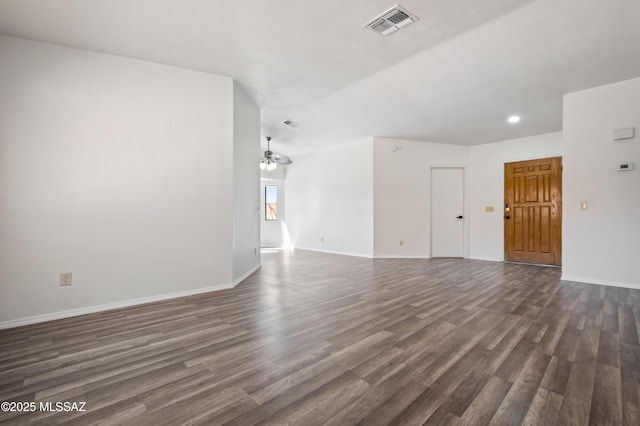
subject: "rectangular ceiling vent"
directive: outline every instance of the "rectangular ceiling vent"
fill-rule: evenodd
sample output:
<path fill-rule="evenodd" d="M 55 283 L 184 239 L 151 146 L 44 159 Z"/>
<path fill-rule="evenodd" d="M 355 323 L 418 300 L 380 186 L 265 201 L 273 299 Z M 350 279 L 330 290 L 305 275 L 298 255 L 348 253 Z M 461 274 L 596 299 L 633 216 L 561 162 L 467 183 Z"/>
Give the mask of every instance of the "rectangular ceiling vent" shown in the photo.
<path fill-rule="evenodd" d="M 368 22 L 368 23 L 363 26 L 376 32 L 386 36 L 395 32 L 420 19 L 399 5 L 396 5 L 382 13 Z"/>
<path fill-rule="evenodd" d="M 283 124 L 289 127 L 294 127 L 294 128 L 298 126 L 298 123 L 295 122 L 291 120 L 287 119 L 287 120 L 282 121 L 282 125 Z"/>

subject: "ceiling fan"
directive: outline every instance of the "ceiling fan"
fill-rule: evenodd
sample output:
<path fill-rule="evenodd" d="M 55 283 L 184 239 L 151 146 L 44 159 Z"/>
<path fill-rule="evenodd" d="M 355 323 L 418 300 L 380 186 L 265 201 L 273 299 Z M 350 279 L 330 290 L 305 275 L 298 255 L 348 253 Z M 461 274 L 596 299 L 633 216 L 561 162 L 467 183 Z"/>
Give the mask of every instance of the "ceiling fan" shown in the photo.
<path fill-rule="evenodd" d="M 285 155 L 274 153 L 270 150 L 270 143 L 271 137 L 267 136 L 266 138 L 268 144 L 267 149 L 264 153 L 264 157 L 260 161 L 260 169 L 270 171 L 276 169 L 277 164 L 287 165 L 292 163 L 291 159 Z"/>

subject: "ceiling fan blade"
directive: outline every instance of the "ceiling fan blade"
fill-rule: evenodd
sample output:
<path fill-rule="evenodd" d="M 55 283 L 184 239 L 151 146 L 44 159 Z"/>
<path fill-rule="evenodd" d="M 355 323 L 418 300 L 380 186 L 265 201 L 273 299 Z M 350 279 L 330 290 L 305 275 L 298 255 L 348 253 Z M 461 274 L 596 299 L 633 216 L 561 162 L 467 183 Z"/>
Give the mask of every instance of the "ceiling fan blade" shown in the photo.
<path fill-rule="evenodd" d="M 292 162 L 290 158 L 284 155 L 275 153 L 272 153 L 271 158 L 277 162 L 279 164 L 285 165 L 292 164 Z"/>

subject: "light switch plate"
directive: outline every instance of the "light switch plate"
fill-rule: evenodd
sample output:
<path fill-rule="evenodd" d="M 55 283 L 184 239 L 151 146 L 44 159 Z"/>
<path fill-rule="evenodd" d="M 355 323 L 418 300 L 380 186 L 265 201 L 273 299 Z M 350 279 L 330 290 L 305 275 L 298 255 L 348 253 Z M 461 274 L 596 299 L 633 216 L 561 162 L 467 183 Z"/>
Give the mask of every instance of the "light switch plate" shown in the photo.
<path fill-rule="evenodd" d="M 71 286 L 72 282 L 72 275 L 71 271 L 66 273 L 60 273 L 59 280 L 59 285 L 62 286 Z"/>

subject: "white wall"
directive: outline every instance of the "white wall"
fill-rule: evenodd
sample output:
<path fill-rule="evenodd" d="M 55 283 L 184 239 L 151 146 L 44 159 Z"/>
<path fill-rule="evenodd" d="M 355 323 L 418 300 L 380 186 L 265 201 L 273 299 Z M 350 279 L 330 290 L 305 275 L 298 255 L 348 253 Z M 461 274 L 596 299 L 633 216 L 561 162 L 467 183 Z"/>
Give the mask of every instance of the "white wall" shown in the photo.
<path fill-rule="evenodd" d="M 563 213 L 563 279 L 594 283 L 620 285 L 640 288 L 639 242 L 640 238 L 640 126 L 640 78 L 565 95 L 564 100 L 564 131 L 563 140 L 564 154 Z M 637 136 L 631 140 L 613 142 L 612 130 L 635 126 Z M 635 162 L 637 169 L 627 172 L 616 172 L 616 165 L 624 162 Z M 579 210 L 580 201 L 588 201 L 588 210 Z"/>
<path fill-rule="evenodd" d="M 562 133 L 549 134 L 471 147 L 384 138 L 373 138 L 373 227 L 373 257 L 427 258 L 431 256 L 430 215 L 431 167 L 452 166 L 465 167 L 465 257 L 495 260 L 503 260 L 502 200 L 503 196 L 503 167 L 505 162 L 562 155 Z M 366 141 L 347 145 L 341 152 L 341 147 L 330 148 L 326 154 L 318 153 L 296 160 L 287 173 L 287 222 L 295 247 L 362 255 L 368 255 L 366 249 L 354 249 L 353 245 L 365 243 L 371 238 L 361 221 L 368 221 L 370 211 L 351 207 L 360 199 L 345 194 L 359 194 L 367 192 L 362 177 L 367 176 L 368 170 L 363 174 L 367 156 L 358 153 L 358 149 L 366 145 Z M 339 188 L 337 193 L 347 202 L 345 221 L 341 223 L 334 213 L 321 210 L 329 203 L 341 203 L 340 199 L 331 196 L 332 188 Z M 341 236 L 328 238 L 325 229 L 336 229 L 338 225 L 346 229 L 354 226 L 353 241 Z M 494 205 L 494 213 L 484 213 L 484 206 Z M 320 165 L 325 161 L 332 165 L 328 168 Z"/>
<path fill-rule="evenodd" d="M 286 221 L 285 202 L 285 181 L 280 179 L 261 179 L 260 222 L 261 220 L 261 247 L 284 247 L 288 246 L 288 233 Z M 277 186 L 277 220 L 273 221 L 269 221 L 265 220 L 265 186 L 272 185 Z"/>
<path fill-rule="evenodd" d="M 467 166 L 469 147 L 383 138 L 376 137 L 374 143 L 374 239 L 375 257 L 412 257 L 427 258 L 431 256 L 430 250 L 431 182 L 431 166 Z M 399 243 L 400 239 L 405 243 L 402 247 Z M 394 152 L 394 147 L 399 148 Z"/>
<path fill-rule="evenodd" d="M 530 137 L 474 146 L 470 147 L 470 207 L 469 211 L 470 239 L 470 257 L 478 259 L 495 260 L 504 261 L 504 232 L 503 211 L 504 189 L 504 163 L 531 159 L 562 156 L 562 132 L 557 132 Z M 494 212 L 485 212 L 486 206 L 494 206 Z"/>
<path fill-rule="evenodd" d="M 232 260 L 233 198 L 233 83 L 229 78 L 135 60 L 1 36 L 0 41 L 0 253 L 0 322 L 172 293 L 186 292 L 212 286 L 227 286 L 233 281 Z M 73 286 L 60 288 L 57 281 L 60 272 L 73 272 Z"/>
<path fill-rule="evenodd" d="M 257 164 L 260 157 L 260 110 L 245 93 L 238 83 L 234 82 L 233 91 L 233 278 L 234 282 L 244 277 L 258 268 L 260 264 L 260 215 L 260 170 Z M 224 184 L 224 182 L 219 182 L 215 184 Z"/>
<path fill-rule="evenodd" d="M 285 186 L 287 195 L 286 200 L 287 224 L 294 247 L 369 257 L 373 255 L 373 142 L 372 137 L 358 141 L 333 147 L 299 158 L 287 167 Z"/>

